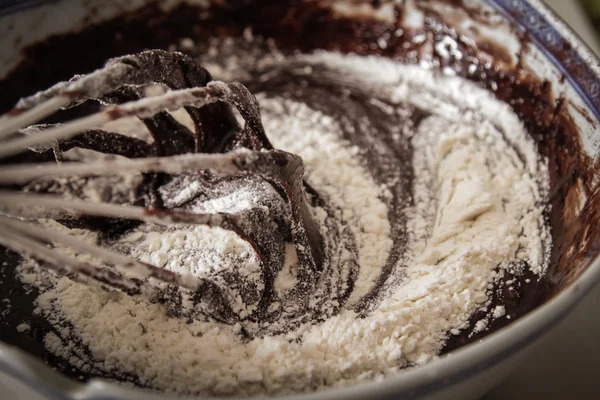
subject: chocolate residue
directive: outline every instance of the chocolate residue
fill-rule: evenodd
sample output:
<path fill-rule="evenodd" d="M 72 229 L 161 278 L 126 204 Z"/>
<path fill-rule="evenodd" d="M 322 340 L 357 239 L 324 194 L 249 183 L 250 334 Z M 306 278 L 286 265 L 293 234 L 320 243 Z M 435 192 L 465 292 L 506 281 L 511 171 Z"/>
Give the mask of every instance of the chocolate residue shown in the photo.
<path fill-rule="evenodd" d="M 570 101 L 569 102 L 569 106 L 571 107 L 589 123 L 592 127 L 596 129 L 598 125 L 598 122 L 591 116 L 587 110 L 577 105 Z"/>
<path fill-rule="evenodd" d="M 285 53 L 323 49 L 361 54 L 375 54 L 411 63 L 424 61 L 441 71 L 448 67 L 458 75 L 487 89 L 512 107 L 537 143 L 540 154 L 547 158 L 551 181 L 550 209 L 545 215 L 552 227 L 553 244 L 550 267 L 545 277 L 539 281 L 530 276 L 521 277 L 513 290 L 494 291 L 493 305 L 501 301 L 513 319 L 497 319 L 486 332 L 471 336 L 466 332 L 449 339 L 444 352 L 453 350 L 513 321 L 549 299 L 568 285 L 587 268 L 600 251 L 600 192 L 596 177 L 600 162 L 592 160 L 584 151 L 574 122 L 561 100 L 553 97 L 550 82 L 536 78 L 533 72 L 524 70 L 521 56 L 517 65 L 510 65 L 511 55 L 499 45 L 489 42 L 468 40 L 425 3 L 418 3 L 426 17 L 423 28 L 406 28 L 399 22 L 389 23 L 362 18 L 352 19 L 341 17 L 317 2 L 304 3 L 272 1 L 232 1 L 227 8 L 216 8 L 206 17 L 206 11 L 183 4 L 164 14 L 152 5 L 74 34 L 56 36 L 25 49 L 23 61 L 0 83 L 0 113 L 10 110 L 18 99 L 79 73 L 100 67 L 108 58 L 152 48 L 165 48 L 184 37 L 190 37 L 198 43 L 206 42 L 211 37 L 241 36 L 246 27 L 251 27 L 254 34 L 273 39 L 276 45 Z M 3 258 L 10 266 L 3 269 L 3 290 L 19 308 L 11 311 L 0 334 L 0 339 L 18 346 L 44 359 L 70 376 L 95 376 L 72 370 L 70 366 L 64 365 L 46 350 L 41 342 L 49 327 L 41 321 L 33 321 L 37 327 L 28 337 L 17 333 L 15 327 L 22 322 L 17 315 L 31 318 L 34 293 L 25 293 L 14 279 L 11 267 L 16 264 L 17 258 L 10 254 Z M 480 21 L 487 21 L 487 12 L 468 8 L 460 1 L 452 1 L 453 6 Z M 560 59 L 566 46 L 562 44 L 552 52 Z M 520 35 L 522 48 L 527 49 L 529 40 L 526 35 Z M 481 59 L 481 51 L 493 57 L 493 62 Z M 400 21 L 403 13 L 402 8 L 396 8 L 395 17 Z M 413 123 L 417 124 L 423 116 L 415 111 Z M 411 149 L 397 149 L 391 145 L 390 151 L 409 152 Z M 93 53 L 89 51 L 89 43 L 96 43 Z M 396 227 L 399 237 L 402 225 Z"/>

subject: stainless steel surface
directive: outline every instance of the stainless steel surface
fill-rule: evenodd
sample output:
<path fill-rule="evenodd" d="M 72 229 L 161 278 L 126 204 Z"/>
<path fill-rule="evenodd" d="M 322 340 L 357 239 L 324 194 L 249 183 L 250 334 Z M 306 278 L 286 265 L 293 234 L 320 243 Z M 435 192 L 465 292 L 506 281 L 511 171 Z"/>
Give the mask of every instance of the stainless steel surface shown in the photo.
<path fill-rule="evenodd" d="M 590 399 L 590 393 L 600 392 L 600 381 L 597 376 L 600 369 L 600 348 L 597 343 L 600 336 L 600 283 L 586 297 L 576 308 L 576 309 L 536 345 L 532 352 L 522 365 L 513 372 L 509 378 L 485 396 L 481 400 L 496 400 L 511 399 L 515 400 L 546 399 Z"/>

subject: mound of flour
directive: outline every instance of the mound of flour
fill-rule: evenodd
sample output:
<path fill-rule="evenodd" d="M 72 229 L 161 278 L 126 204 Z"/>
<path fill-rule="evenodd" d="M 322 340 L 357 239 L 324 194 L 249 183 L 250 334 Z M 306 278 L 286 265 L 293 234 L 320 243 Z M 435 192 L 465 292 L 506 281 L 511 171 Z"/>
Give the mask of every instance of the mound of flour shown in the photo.
<path fill-rule="evenodd" d="M 297 57 L 301 62 L 325 64 L 360 82 L 380 87 L 391 102 L 410 102 L 433 113 L 412 134 L 414 181 L 410 210 L 408 251 L 398 267 L 399 274 L 384 289 L 382 300 L 361 319 L 350 305 L 372 289 L 392 249 L 387 207 L 381 199 L 386 196 L 386 188 L 377 184 L 364 167 L 359 150 L 340 136 L 338 121 L 301 103 L 288 99 L 259 96 L 266 131 L 275 146 L 300 155 L 306 164 L 306 180 L 342 211 L 357 240 L 360 271 L 348 306 L 322 323 L 307 323 L 284 334 L 245 339 L 240 324 L 231 326 L 212 321 L 187 321 L 169 316 L 164 305 L 72 282 L 25 264 L 20 268 L 25 282 L 41 287 L 36 309 L 57 328 L 58 334 L 48 334 L 45 340 L 48 349 L 85 371 L 132 375 L 143 386 L 178 394 L 277 394 L 308 391 L 382 378 L 408 366 L 421 364 L 436 358 L 448 337 L 465 329 L 472 314 L 488 306 L 490 289 L 506 267 L 521 259 L 541 276 L 547 264 L 549 233 L 543 218 L 547 173 L 522 125 L 508 107 L 483 90 L 457 78 L 435 76 L 432 72 L 378 58 L 319 53 Z M 130 234 L 125 246 L 131 246 L 131 255 L 176 271 L 187 270 L 201 275 L 242 262 L 251 280 L 257 264 L 246 244 L 225 231 L 200 228 L 183 228 L 160 233 L 147 224 Z M 286 256 L 286 266 L 277 279 L 278 290 L 285 290 L 294 279 L 294 248 Z M 496 309 L 493 316 L 503 318 L 503 310 Z M 80 233 L 93 242 L 93 235 Z M 475 329 L 485 329 L 485 321 Z"/>

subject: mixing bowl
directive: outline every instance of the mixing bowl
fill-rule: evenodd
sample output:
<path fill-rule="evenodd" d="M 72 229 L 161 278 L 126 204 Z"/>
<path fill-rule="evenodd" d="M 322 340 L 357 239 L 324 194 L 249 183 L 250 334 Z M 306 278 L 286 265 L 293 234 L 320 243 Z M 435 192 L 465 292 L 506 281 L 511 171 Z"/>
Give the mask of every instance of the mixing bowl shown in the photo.
<path fill-rule="evenodd" d="M 8 110 L 18 98 L 82 71 L 98 67 L 108 57 L 141 50 L 149 33 L 156 41 L 152 47 L 166 47 L 180 37 L 192 37 L 203 29 L 201 22 L 218 15 L 227 22 L 218 33 L 222 35 L 240 35 L 246 25 L 252 25 L 255 34 L 271 37 L 284 49 L 324 49 L 392 57 L 474 81 L 511 105 L 525 123 L 548 162 L 551 178 L 550 200 L 553 206 L 547 217 L 552 225 L 553 247 L 545 292 L 535 299 L 521 299 L 537 306 L 485 337 L 420 367 L 403 371 L 381 382 L 366 383 L 347 388 L 289 397 L 301 399 L 373 398 L 466 399 L 476 398 L 501 382 L 538 339 L 570 311 L 600 278 L 600 196 L 598 166 L 600 143 L 600 62 L 570 29 L 538 0 L 375 1 L 371 2 L 326 0 L 309 2 L 245 1 L 167 1 L 65 0 L 54 4 L 34 7 L 34 2 L 9 2 L 0 21 L 0 113 Z M 170 396 L 149 393 L 95 378 L 84 384 L 67 378 L 12 344 L 0 343 L 0 371 L 20 380 L 49 398 L 106 399 L 166 399 Z M 464 66 L 468 56 L 480 63 L 472 70 Z"/>

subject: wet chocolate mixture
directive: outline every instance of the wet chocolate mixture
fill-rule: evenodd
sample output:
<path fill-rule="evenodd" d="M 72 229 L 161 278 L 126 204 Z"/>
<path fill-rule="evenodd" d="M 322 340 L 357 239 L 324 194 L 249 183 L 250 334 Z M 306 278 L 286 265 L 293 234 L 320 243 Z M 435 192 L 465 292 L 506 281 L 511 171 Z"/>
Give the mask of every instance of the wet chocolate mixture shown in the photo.
<path fill-rule="evenodd" d="M 273 39 L 278 48 L 285 53 L 322 49 L 387 56 L 411 64 L 418 63 L 424 42 L 412 39 L 424 34 L 433 49 L 433 67 L 441 69 L 450 67 L 460 76 L 473 81 L 495 93 L 498 98 L 512 106 L 538 144 L 539 152 L 549 160 L 552 208 L 547 217 L 551 224 L 554 243 L 549 271 L 542 280 L 527 271 L 511 285 L 502 285 L 492 293 L 492 305 L 503 304 L 513 319 L 495 319 L 487 331 L 473 334 L 468 330 L 449 339 L 443 351 L 448 352 L 498 329 L 513 321 L 548 299 L 581 272 L 599 247 L 592 228 L 600 219 L 600 212 L 591 206 L 600 202 L 598 191 L 582 182 L 591 182 L 594 165 L 583 153 L 572 121 L 564 109 L 562 100 L 552 98 L 550 83 L 535 79 L 519 65 L 509 70 L 494 63 L 481 62 L 477 57 L 477 51 L 425 4 L 421 4 L 425 17 L 425 27 L 418 30 L 403 29 L 395 24 L 367 19 L 350 19 L 334 15 L 330 9 L 319 6 L 317 2 L 294 7 L 279 1 L 262 1 L 259 6 L 252 1 L 241 1 L 232 8 L 214 9 L 209 13 L 183 4 L 165 14 L 153 6 L 86 29 L 81 32 L 54 37 L 26 49 L 23 61 L 0 84 L 0 114 L 11 109 L 18 99 L 82 72 L 100 68 L 108 58 L 153 48 L 166 48 L 184 38 L 192 38 L 198 45 L 192 49 L 177 49 L 201 59 L 210 37 L 240 37 L 248 26 L 254 34 Z M 342 97 L 342 89 L 318 71 L 299 80 L 284 70 L 274 79 L 259 83 L 252 77 L 243 82 L 251 92 L 297 97 L 313 108 L 341 118 L 351 110 L 353 115 L 367 117 L 376 124 L 405 124 L 416 129 L 427 113 L 413 107 L 406 118 L 385 116 L 358 90 Z M 54 328 L 33 313 L 33 303 L 38 293 L 26 292 L 12 271 L 20 257 L 5 249 L 2 256 L 0 292 L 8 295 L 12 308 L 3 316 L 0 340 L 16 345 L 41 358 L 68 375 L 85 379 L 95 375 L 80 371 L 48 352 L 42 342 L 45 334 Z M 345 138 L 364 149 L 369 168 L 379 182 L 386 182 L 387 167 L 402 165 L 404 172 L 395 193 L 408 193 L 412 180 L 409 143 L 397 143 L 386 137 L 376 138 L 387 149 L 385 155 L 371 151 L 358 123 L 344 133 Z M 382 284 L 392 265 L 401 255 L 406 237 L 401 204 L 411 200 L 398 195 L 389 205 L 394 249 L 380 278 Z M 577 220 L 568 203 L 576 190 L 584 190 L 589 199 L 582 212 L 587 218 Z M 492 43 L 478 43 L 479 48 L 494 56 L 499 65 L 511 58 L 504 49 Z M 456 42 L 462 57 L 439 53 L 436 44 L 448 36 Z M 104 230 L 108 238 L 117 235 L 132 226 L 130 221 L 121 221 L 111 232 L 102 221 L 83 221 Z M 358 311 L 368 309 L 370 301 L 376 301 L 379 284 L 357 307 Z M 31 321 L 32 331 L 18 334 L 16 328 L 23 320 L 23 315 Z M 47 123 L 88 111 L 75 109 L 53 117 Z M 468 9 L 455 0 L 455 6 L 465 8 L 476 18 L 476 11 Z M 477 65 L 476 71 L 467 72 L 467 66 Z M 378 45 L 379 38 L 385 38 L 386 46 Z M 504 280 L 514 280 L 513 276 L 505 273 Z M 381 158 L 396 161 L 387 165 Z M 318 196 L 313 192 L 313 202 L 319 202 Z M 94 51 L 89 51 L 89 43 L 94 43 Z M 22 156 L 8 161 L 24 161 Z M 472 315 L 475 322 L 483 315 Z M 580 250 L 567 252 L 573 246 Z M 270 147 L 267 140 L 261 147 Z"/>

